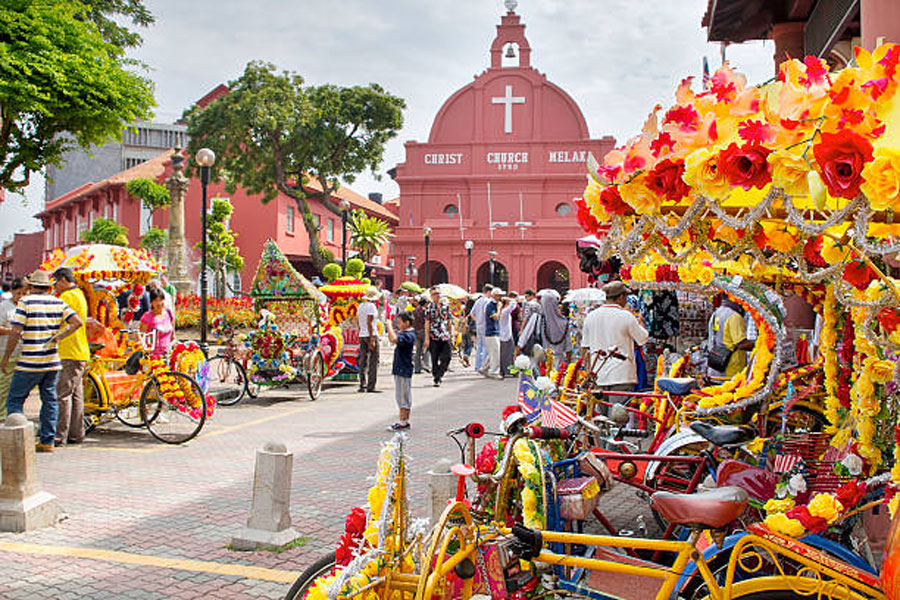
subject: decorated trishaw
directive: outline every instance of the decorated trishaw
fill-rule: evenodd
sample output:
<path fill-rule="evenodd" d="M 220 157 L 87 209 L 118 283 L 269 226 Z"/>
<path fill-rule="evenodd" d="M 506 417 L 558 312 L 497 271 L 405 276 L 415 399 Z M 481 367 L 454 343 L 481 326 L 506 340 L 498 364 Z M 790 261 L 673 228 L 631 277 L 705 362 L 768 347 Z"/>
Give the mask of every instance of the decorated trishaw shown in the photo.
<path fill-rule="evenodd" d="M 503 411 L 503 433 L 476 454 L 475 441 L 491 434 L 475 423 L 449 433 L 466 436 L 456 495 L 430 530 L 410 518 L 405 498 L 407 473 L 401 435 L 383 448 L 366 509 L 354 509 L 335 553 L 316 564 L 297 581 L 287 598 L 655 598 L 852 599 L 899 598 L 900 516 L 896 515 L 900 477 L 900 282 L 892 277 L 900 236 L 893 212 L 900 208 L 900 46 L 885 45 L 870 53 L 857 49 L 855 67 L 831 74 L 825 61 L 814 57 L 783 62 L 776 80 L 754 87 L 726 65 L 711 78 L 709 88 L 697 94 L 688 79 L 678 88 L 674 107 L 654 110 L 640 135 L 589 165 L 589 184 L 579 205 L 579 222 L 597 238 L 600 258 L 622 260 L 618 275 L 636 289 L 683 290 L 709 297 L 724 296 L 751 319 L 758 332 L 745 361 L 724 359 L 725 377 L 709 379 L 689 355 L 662 357 L 656 365 L 655 393 L 594 414 L 586 411 L 598 401 L 590 382 L 596 361 L 625 360 L 617 348 L 600 349 L 587 366 L 578 363 L 521 387 L 517 404 Z M 666 527 L 661 540 L 618 535 L 608 521 L 599 521 L 612 535 L 580 534 L 603 505 L 602 495 L 613 481 L 638 487 Z M 791 337 L 785 297 L 798 296 L 819 314 L 811 349 Z M 654 416 L 658 453 L 645 455 L 627 445 L 629 411 Z M 703 443 L 691 456 L 664 455 L 664 448 L 688 437 Z M 558 401 L 573 380 L 582 379 L 574 407 Z M 687 466 L 688 478 L 659 465 Z M 594 443 L 615 448 L 616 461 Z M 636 463 L 650 460 L 642 473 Z"/>
<path fill-rule="evenodd" d="M 147 282 L 165 269 L 147 251 L 102 244 L 90 244 L 52 252 L 40 267 L 51 272 L 60 267 L 70 267 L 88 303 L 87 332 L 92 354 L 84 376 L 84 415 L 86 432 L 111 418 L 133 428 L 146 427 L 155 438 L 166 443 L 182 443 L 196 436 L 214 409 L 214 400 L 208 397 L 203 387 L 208 369 L 203 353 L 195 343 L 178 343 L 167 357 L 150 357 L 156 343 L 153 333 L 141 333 L 134 318 Z M 116 297 L 127 294 L 127 307 L 120 310 Z"/>

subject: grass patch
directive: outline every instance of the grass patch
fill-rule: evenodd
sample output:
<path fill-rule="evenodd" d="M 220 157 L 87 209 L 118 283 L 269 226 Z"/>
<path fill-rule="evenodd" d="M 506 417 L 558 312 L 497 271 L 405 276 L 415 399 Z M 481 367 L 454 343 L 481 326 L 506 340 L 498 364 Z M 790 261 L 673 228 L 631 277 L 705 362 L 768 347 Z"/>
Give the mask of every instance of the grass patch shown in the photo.
<path fill-rule="evenodd" d="M 302 536 L 282 546 L 266 545 L 259 545 L 254 551 L 270 552 L 279 554 L 291 549 L 305 546 L 307 543 L 307 539 Z M 231 543 L 227 543 L 225 547 L 228 550 L 235 550 Z"/>

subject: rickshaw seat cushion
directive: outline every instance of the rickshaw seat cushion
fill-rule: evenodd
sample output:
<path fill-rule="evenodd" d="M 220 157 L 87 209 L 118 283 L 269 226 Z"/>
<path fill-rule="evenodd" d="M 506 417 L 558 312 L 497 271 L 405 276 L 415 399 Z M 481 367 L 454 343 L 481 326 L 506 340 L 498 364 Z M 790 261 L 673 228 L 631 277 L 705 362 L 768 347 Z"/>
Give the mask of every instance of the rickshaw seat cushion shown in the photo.
<path fill-rule="evenodd" d="M 742 514 L 749 500 L 748 494 L 744 489 L 734 486 L 729 486 L 691 494 L 682 494 L 662 491 L 654 493 L 651 497 L 651 506 L 667 521 L 682 525 L 715 529 L 723 528 Z"/>
<path fill-rule="evenodd" d="M 660 390 L 674 395 L 681 396 L 687 395 L 698 387 L 696 379 L 684 377 L 680 378 L 671 378 L 663 377 L 656 379 L 656 383 Z"/>
<path fill-rule="evenodd" d="M 751 427 L 732 425 L 714 425 L 704 421 L 695 421 L 689 426 L 693 431 L 711 443 L 717 446 L 726 446 L 739 445 L 749 441 L 756 437 L 756 432 Z"/>

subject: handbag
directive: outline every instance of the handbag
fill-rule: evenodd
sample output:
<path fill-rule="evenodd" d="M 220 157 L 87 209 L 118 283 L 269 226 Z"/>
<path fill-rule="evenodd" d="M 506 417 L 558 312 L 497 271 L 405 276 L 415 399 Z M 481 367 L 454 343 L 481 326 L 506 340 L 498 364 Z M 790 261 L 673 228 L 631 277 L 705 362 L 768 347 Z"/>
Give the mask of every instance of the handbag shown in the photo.
<path fill-rule="evenodd" d="M 723 344 L 716 344 L 708 351 L 707 360 L 708 367 L 720 372 L 725 372 L 733 351 Z"/>

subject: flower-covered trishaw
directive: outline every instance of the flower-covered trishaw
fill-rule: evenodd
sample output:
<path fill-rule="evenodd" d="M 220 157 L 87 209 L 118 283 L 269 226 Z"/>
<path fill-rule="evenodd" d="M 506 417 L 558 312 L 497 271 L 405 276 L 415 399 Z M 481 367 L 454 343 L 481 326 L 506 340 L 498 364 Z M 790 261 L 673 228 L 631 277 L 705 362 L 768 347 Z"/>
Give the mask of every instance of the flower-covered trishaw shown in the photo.
<path fill-rule="evenodd" d="M 676 104 L 660 115 L 655 109 L 639 136 L 589 166 L 590 176 L 578 220 L 602 241 L 600 254 L 622 258 L 621 277 L 636 287 L 726 295 L 750 315 L 759 332 L 744 367 L 735 374 L 702 387 L 679 377 L 688 362 L 684 357 L 657 366 L 661 391 L 681 396 L 671 435 L 697 435 L 732 457 L 721 461 L 706 490 L 692 495 L 657 491 L 649 500 L 665 521 L 684 527 L 686 540 L 659 540 L 579 534 L 581 523 L 551 512 L 559 490 L 547 464 L 557 459 L 552 445 L 527 441 L 568 435 L 560 430 L 507 429 L 505 443 L 514 448 L 482 471 L 478 460 L 453 468 L 461 480 L 456 495 L 430 532 L 408 517 L 401 436 L 384 448 L 366 510 L 353 511 L 335 555 L 313 566 L 295 585 L 288 598 L 588 598 L 839 599 L 900 598 L 900 517 L 896 516 L 900 473 L 900 283 L 890 273 L 900 247 L 900 226 L 893 221 L 900 203 L 900 46 L 885 45 L 870 53 L 858 49 L 854 67 L 830 74 L 825 61 L 814 57 L 781 63 L 777 80 L 753 87 L 726 65 L 711 78 L 709 89 L 696 93 L 687 79 L 676 92 Z M 784 298 L 794 295 L 803 298 L 819 315 L 817 351 L 788 370 Z M 495 487 L 515 467 L 524 486 L 518 512 L 484 516 L 467 497 L 465 477 Z M 483 429 L 466 433 L 473 439 L 485 434 Z M 643 551 L 669 557 L 645 559 Z"/>
<path fill-rule="evenodd" d="M 138 332 L 134 316 L 146 283 L 165 269 L 147 251 L 101 244 L 74 246 L 66 252 L 55 249 L 40 267 L 51 272 L 61 266 L 73 269 L 77 284 L 84 293 L 88 304 L 88 320 L 86 324 L 92 355 L 84 376 L 84 417 L 86 431 L 114 418 L 126 426 L 135 428 L 146 427 L 155 438 L 166 443 L 183 443 L 197 436 L 214 407 L 198 380 L 204 381 L 207 369 L 203 353 L 196 344 L 178 343 L 167 358 L 151 358 L 149 354 L 155 346 L 155 336 Z M 128 308 L 120 312 L 116 296 L 129 291 Z"/>

